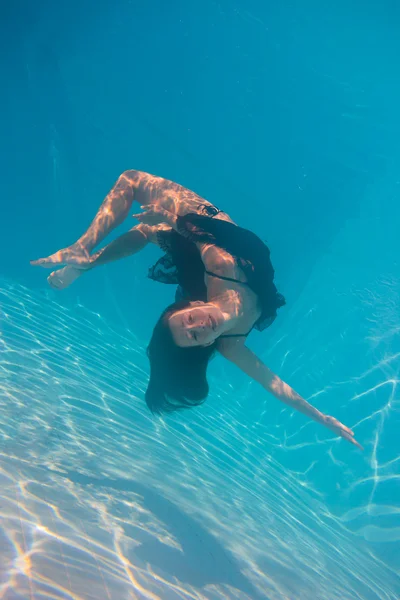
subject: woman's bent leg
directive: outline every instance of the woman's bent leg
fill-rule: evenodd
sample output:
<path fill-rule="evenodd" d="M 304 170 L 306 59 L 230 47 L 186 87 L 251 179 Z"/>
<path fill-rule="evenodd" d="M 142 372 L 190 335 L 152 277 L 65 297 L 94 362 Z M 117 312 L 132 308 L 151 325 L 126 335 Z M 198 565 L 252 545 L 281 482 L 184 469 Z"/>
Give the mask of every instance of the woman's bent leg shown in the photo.
<path fill-rule="evenodd" d="M 132 170 L 124 172 L 120 177 L 101 205 L 95 217 L 86 232 L 72 245 L 42 259 L 31 261 L 31 265 L 50 268 L 54 265 L 87 265 L 90 254 L 95 247 L 114 229 L 124 221 L 128 214 L 134 199 L 135 190 L 140 180 L 140 172 Z"/>

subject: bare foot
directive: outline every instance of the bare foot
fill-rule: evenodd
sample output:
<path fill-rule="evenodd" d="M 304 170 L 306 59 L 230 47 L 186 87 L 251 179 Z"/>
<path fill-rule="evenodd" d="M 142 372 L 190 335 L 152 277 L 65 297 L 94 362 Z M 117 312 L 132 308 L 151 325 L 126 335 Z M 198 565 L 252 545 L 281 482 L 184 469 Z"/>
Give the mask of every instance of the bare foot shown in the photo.
<path fill-rule="evenodd" d="M 78 278 L 84 273 L 84 269 L 79 269 L 71 266 L 67 266 L 53 272 L 48 276 L 47 280 L 50 286 L 54 289 L 60 290 L 68 287 Z"/>
<path fill-rule="evenodd" d="M 78 268 L 87 268 L 90 264 L 90 256 L 88 251 L 79 244 L 75 244 L 67 248 L 61 250 L 47 257 L 29 262 L 33 266 L 40 266 L 46 268 L 53 268 L 54 265 L 73 265 Z"/>

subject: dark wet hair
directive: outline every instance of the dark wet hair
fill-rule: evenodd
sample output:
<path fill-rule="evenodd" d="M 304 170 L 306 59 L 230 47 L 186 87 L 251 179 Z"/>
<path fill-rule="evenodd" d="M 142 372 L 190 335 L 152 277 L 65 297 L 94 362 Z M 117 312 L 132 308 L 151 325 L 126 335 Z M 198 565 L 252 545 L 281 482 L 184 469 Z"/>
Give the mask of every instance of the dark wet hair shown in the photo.
<path fill-rule="evenodd" d="M 166 308 L 155 325 L 151 339 L 147 349 L 147 354 L 150 361 L 150 378 L 145 397 L 146 403 L 153 414 L 168 413 L 185 408 L 189 408 L 202 404 L 207 397 L 209 390 L 206 374 L 208 364 L 216 349 L 216 342 L 208 346 L 182 347 L 177 346 L 172 335 L 168 320 L 173 313 L 184 309 L 190 306 L 190 300 L 186 299 L 174 303 Z"/>

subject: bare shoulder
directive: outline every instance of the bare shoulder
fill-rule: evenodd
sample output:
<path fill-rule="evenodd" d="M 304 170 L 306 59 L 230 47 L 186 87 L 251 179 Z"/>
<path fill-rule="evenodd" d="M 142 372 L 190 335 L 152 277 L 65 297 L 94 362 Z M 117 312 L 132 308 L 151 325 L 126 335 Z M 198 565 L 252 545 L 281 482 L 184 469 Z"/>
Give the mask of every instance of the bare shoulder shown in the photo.
<path fill-rule="evenodd" d="M 235 260 L 232 255 L 227 252 L 227 251 L 212 244 L 199 244 L 200 248 L 201 255 L 204 262 L 208 265 L 212 265 L 214 271 L 218 274 L 223 274 L 227 268 L 233 268 L 235 264 Z"/>
<path fill-rule="evenodd" d="M 231 278 L 239 282 L 246 283 L 247 279 L 243 271 L 239 268 L 235 258 L 228 252 L 222 248 L 219 247 L 212 244 L 198 244 L 202 260 L 205 266 L 207 271 L 211 271 L 218 276 Z"/>
<path fill-rule="evenodd" d="M 207 268 L 212 267 L 213 272 L 222 275 L 227 275 L 228 271 L 232 271 L 236 269 L 236 262 L 233 256 L 225 250 L 213 244 L 204 244 L 198 244 L 198 245 L 204 264 L 207 264 Z M 230 223 L 236 225 L 229 215 L 220 211 L 213 219 L 218 220 L 222 220 Z"/>

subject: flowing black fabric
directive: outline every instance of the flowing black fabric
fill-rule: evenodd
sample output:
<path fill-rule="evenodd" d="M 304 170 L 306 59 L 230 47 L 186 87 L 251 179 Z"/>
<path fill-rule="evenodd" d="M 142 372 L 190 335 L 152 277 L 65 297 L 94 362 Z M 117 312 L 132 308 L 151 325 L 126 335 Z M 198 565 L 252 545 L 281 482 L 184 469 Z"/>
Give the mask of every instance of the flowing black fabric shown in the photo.
<path fill-rule="evenodd" d="M 149 277 L 159 282 L 179 284 L 191 300 L 198 300 L 207 301 L 207 289 L 204 281 L 205 269 L 196 243 L 210 243 L 225 250 L 234 257 L 238 265 L 243 271 L 247 279 L 247 284 L 259 298 L 261 309 L 261 315 L 254 327 L 261 331 L 270 325 L 276 317 L 278 308 L 285 304 L 285 298 L 278 293 L 274 281 L 274 271 L 270 258 L 270 251 L 261 239 L 252 232 L 226 221 L 208 216 L 191 213 L 177 218 L 177 231 L 161 231 L 158 235 L 159 244 L 166 254 L 149 270 Z"/>
<path fill-rule="evenodd" d="M 182 294 L 190 300 L 198 300 L 207 301 L 207 289 L 204 279 L 205 270 L 200 253 L 196 245 L 185 238 L 175 231 L 160 231 L 157 235 L 159 245 L 165 253 L 149 271 L 148 276 L 152 279 L 161 283 L 178 285 L 181 289 L 180 294 Z"/>

